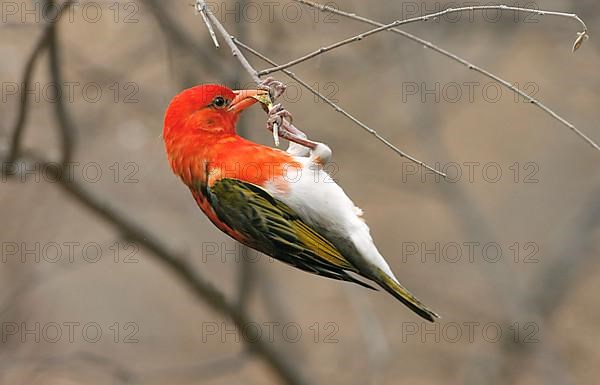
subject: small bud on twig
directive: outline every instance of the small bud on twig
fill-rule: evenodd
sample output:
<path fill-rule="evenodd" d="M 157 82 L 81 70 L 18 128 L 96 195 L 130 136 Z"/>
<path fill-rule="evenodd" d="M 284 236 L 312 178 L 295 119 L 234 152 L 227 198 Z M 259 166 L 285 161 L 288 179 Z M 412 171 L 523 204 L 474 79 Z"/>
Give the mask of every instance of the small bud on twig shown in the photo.
<path fill-rule="evenodd" d="M 589 35 L 587 34 L 587 30 L 580 32 L 577 33 L 578 35 L 577 39 L 576 39 L 572 48 L 572 52 L 574 52 L 580 48 L 583 43 L 583 41 L 589 38 Z"/>

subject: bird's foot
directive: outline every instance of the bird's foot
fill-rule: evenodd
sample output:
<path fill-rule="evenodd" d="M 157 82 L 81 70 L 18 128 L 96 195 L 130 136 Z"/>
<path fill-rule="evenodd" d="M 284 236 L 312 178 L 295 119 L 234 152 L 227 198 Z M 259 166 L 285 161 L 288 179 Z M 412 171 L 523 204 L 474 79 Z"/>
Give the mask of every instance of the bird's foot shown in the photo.
<path fill-rule="evenodd" d="M 288 148 L 288 152 L 297 156 L 304 156 L 308 155 L 308 150 L 318 153 L 315 159 L 319 159 L 317 163 L 326 164 L 332 154 L 328 147 L 322 144 L 309 140 L 306 134 L 297 128 L 292 124 L 293 118 L 292 114 L 283 107 L 280 103 L 268 106 L 264 104 L 263 108 L 267 111 L 268 116 L 267 123 L 267 127 L 273 134 L 273 138 L 276 146 L 279 146 L 279 138 L 287 139 L 290 143 Z M 286 88 L 284 84 L 268 76 L 258 87 L 261 89 L 268 90 L 270 94 L 271 100 L 274 100 L 283 94 Z"/>
<path fill-rule="evenodd" d="M 276 124 L 281 127 L 283 124 L 283 120 L 286 119 L 291 123 L 293 120 L 292 114 L 283 107 L 280 102 L 269 108 L 268 115 L 267 124 L 270 130 L 273 124 Z"/>
<path fill-rule="evenodd" d="M 258 88 L 264 90 L 269 91 L 269 94 L 272 101 L 274 101 L 280 97 L 286 90 L 286 86 L 280 81 L 276 80 L 272 77 L 266 77 L 259 85 L 258 83 Z"/>
<path fill-rule="evenodd" d="M 272 132 L 276 147 L 279 145 L 279 137 L 287 139 L 289 138 L 291 134 L 286 127 L 291 127 L 292 116 L 290 112 L 283 108 L 283 106 L 279 103 L 268 108 L 267 128 Z"/>

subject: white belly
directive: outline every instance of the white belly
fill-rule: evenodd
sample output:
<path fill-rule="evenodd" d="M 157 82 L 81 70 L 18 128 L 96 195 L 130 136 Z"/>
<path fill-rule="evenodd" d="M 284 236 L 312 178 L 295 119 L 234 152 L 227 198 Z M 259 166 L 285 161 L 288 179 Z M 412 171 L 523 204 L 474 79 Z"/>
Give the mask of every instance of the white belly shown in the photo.
<path fill-rule="evenodd" d="M 280 189 L 281 183 L 268 183 L 265 187 L 272 195 L 292 208 L 304 221 L 317 229 L 340 250 L 347 259 L 360 270 L 364 263 L 377 266 L 389 275 L 395 278 L 390 268 L 373 243 L 368 226 L 361 217 L 362 212 L 324 170 L 307 157 L 295 157 L 295 160 L 304 165 L 301 170 L 290 169 L 284 178 L 289 189 Z"/>

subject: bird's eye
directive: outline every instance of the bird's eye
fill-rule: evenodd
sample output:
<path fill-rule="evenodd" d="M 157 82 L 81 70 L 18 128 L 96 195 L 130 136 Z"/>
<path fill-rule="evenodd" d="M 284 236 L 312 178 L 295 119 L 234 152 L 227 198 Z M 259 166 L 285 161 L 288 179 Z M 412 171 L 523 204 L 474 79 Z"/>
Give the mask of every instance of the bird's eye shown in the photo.
<path fill-rule="evenodd" d="M 215 107 L 219 108 L 223 108 L 224 107 L 228 104 L 227 100 L 220 96 L 216 96 L 218 97 L 215 97 L 212 103 Z"/>

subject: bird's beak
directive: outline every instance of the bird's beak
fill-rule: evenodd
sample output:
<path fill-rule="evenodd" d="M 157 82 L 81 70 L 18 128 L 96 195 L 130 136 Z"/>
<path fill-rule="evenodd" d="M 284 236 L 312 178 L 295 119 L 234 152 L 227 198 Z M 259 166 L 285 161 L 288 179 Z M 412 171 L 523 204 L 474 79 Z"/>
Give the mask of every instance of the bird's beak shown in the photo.
<path fill-rule="evenodd" d="M 234 92 L 236 96 L 232 101 L 229 107 L 228 111 L 235 113 L 239 113 L 245 109 L 256 103 L 258 101 L 265 104 L 270 102 L 269 93 L 267 90 L 251 89 L 249 90 L 235 90 Z"/>

